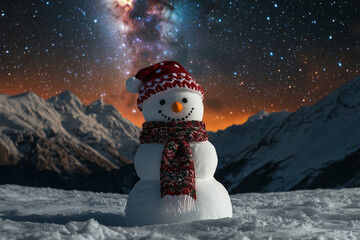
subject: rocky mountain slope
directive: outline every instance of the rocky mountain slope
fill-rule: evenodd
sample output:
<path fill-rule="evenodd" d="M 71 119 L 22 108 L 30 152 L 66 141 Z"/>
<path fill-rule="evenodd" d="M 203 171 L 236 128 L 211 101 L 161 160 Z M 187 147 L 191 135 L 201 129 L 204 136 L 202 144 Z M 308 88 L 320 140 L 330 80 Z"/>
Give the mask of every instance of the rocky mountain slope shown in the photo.
<path fill-rule="evenodd" d="M 76 189 L 105 191 L 128 192 L 136 178 L 131 162 L 138 146 L 138 137 L 140 129 L 121 116 L 113 106 L 105 104 L 101 99 L 87 106 L 83 105 L 79 99 L 68 90 L 45 101 L 34 93 L 30 92 L 15 96 L 0 95 L 0 183 L 13 183 L 36 186 L 47 186 Z"/>
<path fill-rule="evenodd" d="M 336 188 L 360 186 L 360 78 L 357 78 L 335 91 L 313 106 L 303 107 L 293 113 L 286 112 L 267 114 L 262 112 L 250 119 L 243 125 L 234 126 L 219 132 L 210 134 L 210 139 L 218 151 L 220 163 L 216 176 L 228 189 L 232 193 L 282 191 L 301 189 L 326 188 Z"/>
<path fill-rule="evenodd" d="M 87 106 L 83 105 L 75 95 L 67 91 L 46 101 L 31 92 L 15 96 L 0 95 L 0 184 L 7 183 L 35 186 L 47 186 L 60 188 L 127 193 L 137 180 L 132 161 L 138 145 L 138 139 L 141 129 L 122 117 L 115 108 L 99 100 Z M 234 125 L 224 130 L 216 132 L 209 132 L 209 139 L 217 149 L 219 164 L 215 177 L 226 186 L 230 193 L 282 191 L 301 189 L 360 187 L 360 77 L 335 91 L 313 106 L 303 107 L 293 113 L 283 111 L 269 114 L 263 111 L 253 116 L 243 125 Z"/>

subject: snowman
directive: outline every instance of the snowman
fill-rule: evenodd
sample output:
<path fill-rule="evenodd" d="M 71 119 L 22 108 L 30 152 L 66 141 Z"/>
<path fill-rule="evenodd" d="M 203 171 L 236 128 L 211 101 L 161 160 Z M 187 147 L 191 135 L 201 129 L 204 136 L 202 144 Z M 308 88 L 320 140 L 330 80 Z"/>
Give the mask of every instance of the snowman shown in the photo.
<path fill-rule="evenodd" d="M 126 82 L 126 87 L 129 92 L 139 94 L 137 101 L 138 108 L 143 114 L 145 121 L 140 137 L 140 145 L 135 156 L 134 165 L 140 179 L 132 189 L 127 200 L 125 219 L 128 225 L 133 226 L 190 221 L 204 219 L 214 219 L 228 217 L 232 217 L 232 207 L 228 193 L 222 185 L 214 179 L 214 175 L 218 161 L 215 147 L 208 141 L 205 125 L 202 121 L 204 109 L 203 102 L 204 90 L 187 72 L 179 63 L 172 61 L 165 61 L 140 70 L 134 77 L 130 77 Z"/>

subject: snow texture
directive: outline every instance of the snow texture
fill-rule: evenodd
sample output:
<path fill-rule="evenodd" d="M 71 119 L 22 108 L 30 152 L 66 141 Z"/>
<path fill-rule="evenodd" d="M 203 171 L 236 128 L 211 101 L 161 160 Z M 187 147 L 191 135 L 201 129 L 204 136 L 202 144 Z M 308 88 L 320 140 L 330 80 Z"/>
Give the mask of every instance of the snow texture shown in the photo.
<path fill-rule="evenodd" d="M 22 187 L 15 185 L 0 185 L 0 239 L 50 239 L 54 240 L 61 239 L 190 239 L 315 239 L 360 239 L 360 188 L 335 190 L 324 189 L 273 193 L 252 193 L 232 195 L 231 199 L 234 212 L 233 218 L 226 218 L 214 220 L 200 220 L 181 223 L 152 225 L 141 227 L 125 227 L 124 212 L 127 196 L 128 195 L 59 190 L 47 188 L 40 188 Z"/>

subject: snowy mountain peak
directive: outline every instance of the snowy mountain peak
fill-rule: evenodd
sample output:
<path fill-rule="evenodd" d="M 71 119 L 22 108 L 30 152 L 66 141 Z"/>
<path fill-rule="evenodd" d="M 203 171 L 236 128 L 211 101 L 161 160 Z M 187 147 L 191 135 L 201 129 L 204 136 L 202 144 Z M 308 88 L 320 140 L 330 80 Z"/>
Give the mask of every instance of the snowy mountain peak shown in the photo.
<path fill-rule="evenodd" d="M 76 185 L 80 188 L 93 189 L 98 187 L 103 190 L 106 185 L 110 189 L 117 189 L 124 192 L 128 187 L 113 187 L 118 183 L 117 178 L 121 181 L 128 181 L 126 186 L 132 183 L 124 178 L 123 171 L 129 171 L 131 176 L 136 176 L 129 159 L 133 159 L 138 143 L 138 137 L 140 133 L 140 129 L 123 117 L 119 113 L 113 106 L 105 104 L 102 99 L 95 102 L 89 106 L 97 110 L 88 114 L 88 106 L 83 105 L 75 95 L 68 90 L 51 98 L 46 101 L 35 94 L 30 92 L 15 96 L 0 95 L 0 184 L 2 179 L 6 179 L 5 173 L 9 180 L 14 176 L 21 176 L 29 174 L 16 180 L 15 182 L 37 185 L 42 184 L 53 184 L 57 186 L 66 188 Z M 20 164 L 8 171 L 1 167 L 9 163 Z M 48 171 L 47 175 L 42 175 L 44 170 Z M 52 183 L 49 179 L 55 179 Z"/>
<path fill-rule="evenodd" d="M 109 105 L 101 98 L 91 103 L 89 106 L 91 106 L 92 109 L 99 108 L 105 108 L 103 107 Z"/>
<path fill-rule="evenodd" d="M 17 99 L 17 101 L 18 101 L 27 100 L 25 101 L 31 100 L 32 102 L 37 101 L 37 102 L 39 101 L 43 102 L 44 100 L 39 96 L 35 93 L 31 91 L 27 92 L 12 96 L 7 96 L 8 99 Z"/>
<path fill-rule="evenodd" d="M 355 107 L 360 105 L 360 77 L 358 77 L 353 80 L 339 88 L 319 102 L 314 106 L 323 107 L 331 104 L 335 105 L 339 105 L 346 108 L 350 108 Z"/>
<path fill-rule="evenodd" d="M 112 105 L 107 104 L 102 98 L 99 99 L 86 106 L 86 112 L 87 114 L 94 113 L 99 114 L 112 113 L 116 115 L 120 115 L 120 113 L 116 110 L 114 106 Z"/>
<path fill-rule="evenodd" d="M 109 105 L 102 99 L 104 98 L 100 98 L 97 100 L 93 102 L 100 105 L 102 106 L 107 105 Z"/>
<path fill-rule="evenodd" d="M 25 92 L 17 95 L 12 96 L 8 96 L 11 98 L 15 98 L 28 97 L 38 97 L 38 95 L 31 91 L 27 91 L 29 92 Z"/>
<path fill-rule="evenodd" d="M 342 105 L 343 105 L 346 107 L 352 107 L 359 106 L 360 104 L 360 76 L 352 81 L 340 88 L 339 91 L 340 93 L 338 97 L 338 101 L 340 101 Z"/>
<path fill-rule="evenodd" d="M 47 101 L 50 103 L 54 104 L 54 105 L 58 111 L 59 110 L 62 112 L 68 112 L 74 110 L 79 111 L 83 111 L 84 107 L 83 103 L 81 102 L 77 96 L 70 91 L 68 90 L 65 91 L 55 96 L 48 99 Z"/>
<path fill-rule="evenodd" d="M 52 99 L 57 98 L 65 101 L 78 100 L 79 100 L 75 94 L 68 90 L 66 90 L 61 93 L 55 96 L 50 98 L 49 101 L 52 101 Z"/>
<path fill-rule="evenodd" d="M 249 117 L 247 121 L 250 122 L 254 122 L 254 121 L 263 119 L 263 118 L 268 116 L 270 114 L 263 110 L 261 111 L 260 111 L 256 114 L 250 117 Z"/>
<path fill-rule="evenodd" d="M 210 136 L 215 138 L 214 144 L 219 153 L 219 167 L 217 178 L 232 192 L 267 191 L 279 191 L 309 188 L 330 187 L 339 187 L 360 186 L 360 166 L 357 161 L 360 155 L 360 100 L 360 78 L 356 78 L 333 92 L 315 105 L 302 107 L 294 113 L 281 112 L 269 114 L 266 118 L 264 112 L 260 112 L 244 124 L 230 131 L 226 130 L 221 134 Z"/>

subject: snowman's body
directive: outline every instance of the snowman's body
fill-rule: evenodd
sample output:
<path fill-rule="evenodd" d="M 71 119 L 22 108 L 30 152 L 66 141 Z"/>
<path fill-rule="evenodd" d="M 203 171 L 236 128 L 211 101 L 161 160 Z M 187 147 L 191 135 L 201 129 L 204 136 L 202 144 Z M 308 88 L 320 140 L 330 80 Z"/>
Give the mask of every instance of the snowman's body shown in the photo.
<path fill-rule="evenodd" d="M 228 217 L 232 217 L 232 208 L 228 192 L 219 182 L 214 179 L 214 175 L 218 161 L 215 148 L 207 139 L 205 125 L 202 121 L 204 110 L 203 102 L 204 90 L 189 74 L 180 64 L 174 61 L 164 61 L 139 70 L 135 77 L 130 77 L 126 82 L 126 87 L 129 92 L 139 94 L 137 101 L 138 108 L 143 114 L 146 123 L 140 137 L 141 144 L 135 156 L 135 169 L 140 179 L 133 188 L 130 193 L 127 201 L 125 219 L 128 225 L 143 225 L 180 222 L 204 219 L 214 219 Z"/>
<path fill-rule="evenodd" d="M 130 225 L 142 225 L 177 222 L 205 219 L 214 219 L 232 216 L 232 208 L 229 195 L 225 188 L 219 182 L 214 179 L 214 175 L 218 161 L 216 151 L 213 145 L 208 141 L 201 141 L 197 142 L 189 142 L 192 152 L 195 171 L 195 181 L 196 193 L 195 210 L 183 213 L 171 213 L 165 212 L 161 204 L 160 183 L 160 174 L 161 158 L 165 144 L 151 143 L 141 144 L 135 156 L 135 169 L 140 179 L 131 191 L 129 195 L 126 210 L 126 222 Z M 143 104 L 143 114 L 146 121 L 175 121 L 181 119 L 201 121 L 203 114 L 203 105 L 201 97 L 196 93 L 182 89 L 177 89 L 163 93 L 159 93 Z M 174 112 L 171 107 L 174 103 L 186 99 L 180 112 Z"/>

